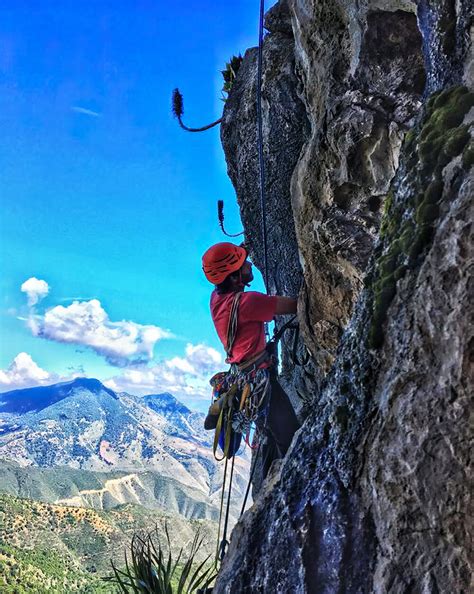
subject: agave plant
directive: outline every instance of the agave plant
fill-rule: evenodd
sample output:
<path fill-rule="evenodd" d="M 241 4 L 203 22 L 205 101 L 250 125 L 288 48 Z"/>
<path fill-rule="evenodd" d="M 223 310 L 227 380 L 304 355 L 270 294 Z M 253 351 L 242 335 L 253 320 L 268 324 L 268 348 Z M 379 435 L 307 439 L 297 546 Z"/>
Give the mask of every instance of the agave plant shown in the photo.
<path fill-rule="evenodd" d="M 237 73 L 240 68 L 243 59 L 240 54 L 237 56 L 232 56 L 231 60 L 228 63 L 227 61 L 225 70 L 221 71 L 223 78 L 224 82 L 222 90 L 222 100 L 225 102 L 230 91 L 234 83 Z"/>
<path fill-rule="evenodd" d="M 179 90 L 180 89 L 175 88 L 172 94 L 172 111 L 175 116 L 178 120 L 180 127 L 189 132 L 201 132 L 211 128 L 222 122 L 222 118 L 219 119 L 205 126 L 198 128 L 192 128 L 187 126 L 183 123 L 182 118 L 184 112 L 184 108 L 183 97 Z"/>
<path fill-rule="evenodd" d="M 190 594 L 198 591 L 205 592 L 215 579 L 217 574 L 214 566 L 209 563 L 210 556 L 198 565 L 195 561 L 196 554 L 200 548 L 203 540 L 197 531 L 189 553 L 185 559 L 182 547 L 176 559 L 172 559 L 170 538 L 167 526 L 165 524 L 166 547 L 163 547 L 158 538 L 154 537 L 155 530 L 144 537 L 135 534 L 132 539 L 129 554 L 125 553 L 125 567 L 119 570 L 111 560 L 114 575 L 105 579 L 118 585 L 120 592 L 128 594 Z"/>
<path fill-rule="evenodd" d="M 209 129 L 221 123 L 223 118 L 221 118 L 205 126 L 197 128 L 192 128 L 185 125 L 182 119 L 184 112 L 184 107 L 183 96 L 177 87 L 172 94 L 172 112 L 178 120 L 180 127 L 189 132 L 201 132 Z M 227 62 L 225 70 L 221 71 L 224 81 L 222 91 L 222 100 L 225 102 L 234 82 L 243 59 L 240 54 L 237 56 L 233 56 L 229 62 Z"/>

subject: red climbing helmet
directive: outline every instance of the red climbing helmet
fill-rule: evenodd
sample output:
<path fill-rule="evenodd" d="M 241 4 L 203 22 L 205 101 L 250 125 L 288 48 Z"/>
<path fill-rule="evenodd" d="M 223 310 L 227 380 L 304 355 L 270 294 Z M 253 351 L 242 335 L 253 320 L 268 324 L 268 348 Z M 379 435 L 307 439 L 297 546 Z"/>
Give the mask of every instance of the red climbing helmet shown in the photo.
<path fill-rule="evenodd" d="M 244 248 L 228 242 L 221 242 L 210 247 L 204 254 L 202 258 L 202 268 L 207 279 L 212 283 L 217 285 L 223 282 L 228 275 L 240 269 L 244 263 L 247 257 L 247 253 Z"/>

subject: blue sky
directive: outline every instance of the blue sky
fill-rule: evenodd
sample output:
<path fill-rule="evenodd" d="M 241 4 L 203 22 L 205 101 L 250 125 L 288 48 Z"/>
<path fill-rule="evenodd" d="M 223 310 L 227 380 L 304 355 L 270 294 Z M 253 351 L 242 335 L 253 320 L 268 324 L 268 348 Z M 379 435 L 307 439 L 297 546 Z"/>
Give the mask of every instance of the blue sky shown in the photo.
<path fill-rule="evenodd" d="M 227 175 L 218 127 L 201 135 L 182 132 L 170 112 L 170 92 L 178 86 L 184 95 L 185 122 L 196 127 L 221 117 L 221 71 L 229 57 L 257 44 L 258 6 L 253 0 L 224 3 L 200 1 L 170 2 L 145 1 L 27 2 L 8 0 L 0 5 L 0 167 L 2 174 L 0 229 L 1 233 L 0 390 L 51 382 L 79 373 L 109 381 L 109 385 L 138 393 L 172 389 L 192 404 L 197 404 L 196 394 L 204 394 L 204 377 L 220 364 L 222 352 L 209 317 L 208 304 L 210 288 L 200 269 L 200 256 L 211 243 L 224 240 L 216 221 L 216 199 L 226 201 L 226 224 L 234 231 L 241 230 L 234 192 Z"/>

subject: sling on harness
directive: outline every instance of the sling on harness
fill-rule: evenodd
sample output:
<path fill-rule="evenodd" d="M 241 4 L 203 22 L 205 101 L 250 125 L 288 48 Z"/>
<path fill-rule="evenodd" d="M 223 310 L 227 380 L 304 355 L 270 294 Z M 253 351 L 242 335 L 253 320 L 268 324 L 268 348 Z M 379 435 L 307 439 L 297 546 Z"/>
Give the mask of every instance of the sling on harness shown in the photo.
<path fill-rule="evenodd" d="M 220 537 L 223 518 L 228 465 L 231 459 L 231 467 L 222 537 L 218 542 L 216 552 L 216 562 L 224 558 L 228 544 L 227 533 L 235 459 L 243 436 L 250 447 L 257 449 L 241 513 L 244 511 L 261 446 L 267 441 L 267 424 L 271 387 L 271 375 L 277 366 L 277 345 L 285 330 L 290 329 L 297 316 L 293 316 L 289 321 L 275 331 L 271 341 L 267 344 L 265 349 L 240 364 L 232 363 L 229 371 L 216 373 L 210 380 L 213 390 L 213 401 L 204 425 L 208 429 L 215 429 L 213 445 L 214 456 L 218 461 L 225 460 L 223 485 L 222 490 L 218 533 Z M 232 350 L 237 332 L 239 304 L 243 293 L 236 293 L 233 297 L 226 335 L 226 343 L 227 361 L 232 357 Z M 219 447 L 222 451 L 222 455 L 216 454 Z M 267 367 L 261 367 L 265 362 Z"/>
<path fill-rule="evenodd" d="M 213 400 L 204 424 L 206 429 L 215 429 L 213 448 L 215 458 L 219 461 L 225 458 L 232 458 L 238 450 L 241 444 L 242 434 L 233 430 L 232 424 L 233 412 L 240 401 L 237 384 L 231 381 L 230 372 L 220 372 L 211 378 L 210 383 L 213 388 Z M 234 294 L 227 330 L 226 345 L 227 361 L 231 356 L 237 330 L 238 311 L 239 304 L 242 293 L 238 292 Z M 216 454 L 218 444 L 224 454 L 221 458 Z"/>

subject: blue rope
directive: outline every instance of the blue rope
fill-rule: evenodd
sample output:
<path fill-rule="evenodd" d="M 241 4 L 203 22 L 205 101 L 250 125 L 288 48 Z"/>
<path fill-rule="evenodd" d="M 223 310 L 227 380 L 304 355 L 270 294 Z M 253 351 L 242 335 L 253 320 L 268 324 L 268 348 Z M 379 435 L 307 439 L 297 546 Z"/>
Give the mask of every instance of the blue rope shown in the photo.
<path fill-rule="evenodd" d="M 262 75 L 263 49 L 264 0 L 260 0 L 259 38 L 257 72 L 257 95 L 256 99 L 257 109 L 257 136 L 259 169 L 261 218 L 264 255 L 264 279 L 267 295 L 268 293 L 268 262 L 267 239 L 267 233 L 265 211 L 266 206 L 265 195 L 265 174 L 263 148 L 262 112 L 261 105 Z M 232 463 L 231 475 L 228 498 L 224 531 L 224 535 L 219 548 L 220 561 L 222 561 L 226 551 L 227 545 L 226 535 L 230 498 L 230 491 L 232 483 L 233 466 L 235 458 L 234 456 Z M 260 450 L 260 443 L 254 459 L 254 464 L 249 479 L 240 515 L 242 515 L 245 509 L 256 464 Z M 265 332 L 268 337 L 268 325 L 265 323 Z M 264 426 L 266 429 L 267 415 L 265 415 Z"/>
<path fill-rule="evenodd" d="M 266 219 L 265 214 L 266 210 L 265 189 L 265 173 L 263 149 L 263 138 L 262 115 L 261 101 L 262 83 L 263 47 L 264 0 L 260 0 L 259 40 L 258 53 L 257 76 L 257 128 L 258 134 L 257 136 L 259 167 L 261 219 L 264 257 L 264 279 L 267 295 L 268 293 L 268 264 Z"/>

